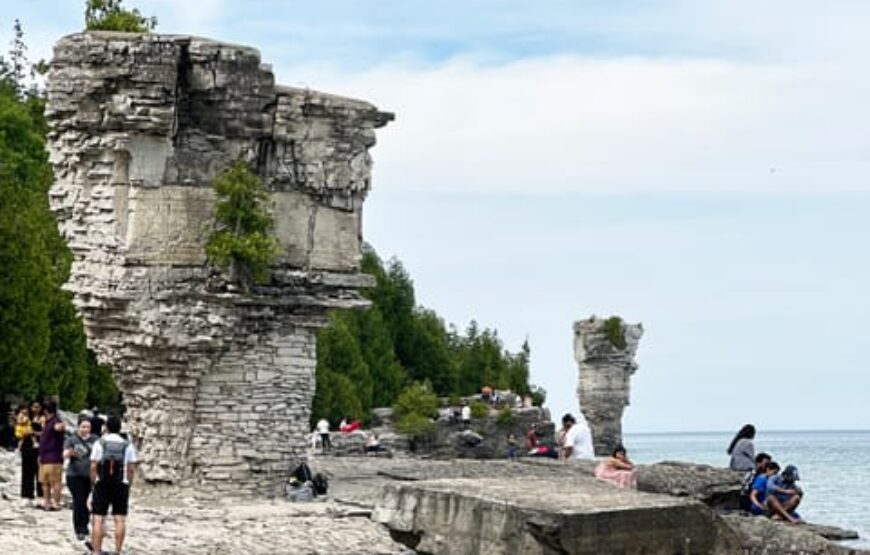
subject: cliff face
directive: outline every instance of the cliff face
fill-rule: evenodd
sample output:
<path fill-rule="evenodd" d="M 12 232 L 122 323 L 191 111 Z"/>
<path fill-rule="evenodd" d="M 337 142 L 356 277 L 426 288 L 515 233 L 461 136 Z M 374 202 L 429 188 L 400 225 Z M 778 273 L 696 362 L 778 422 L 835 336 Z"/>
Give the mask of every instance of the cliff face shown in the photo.
<path fill-rule="evenodd" d="M 579 370 L 578 395 L 580 406 L 592 433 L 595 454 L 599 456 L 610 455 L 614 447 L 622 441 L 621 420 L 625 406 L 629 405 L 630 379 L 638 367 L 634 359 L 643 331 L 642 325 L 611 321 L 591 317 L 574 323 L 574 351 Z M 619 335 L 620 339 L 614 342 L 614 334 Z M 619 325 L 615 331 L 609 327 Z"/>
<path fill-rule="evenodd" d="M 371 160 L 368 151 L 375 143 L 374 130 L 393 118 L 368 103 L 308 90 L 279 87 L 255 49 L 186 36 L 87 33 L 68 36 L 57 43 L 49 76 L 49 144 L 55 179 L 49 201 L 74 256 L 69 287 L 82 314 L 89 343 L 103 363 L 111 364 L 127 405 L 130 430 L 141 455 L 146 480 L 204 483 L 218 489 L 258 488 L 285 474 L 304 446 L 314 385 L 315 332 L 327 322 L 326 310 L 366 305 L 355 289 L 370 284 L 370 278 L 359 273 L 362 204 L 370 185 Z M 213 226 L 213 177 L 239 159 L 247 160 L 268 188 L 280 251 L 271 282 L 244 294 L 205 264 L 204 245 Z"/>

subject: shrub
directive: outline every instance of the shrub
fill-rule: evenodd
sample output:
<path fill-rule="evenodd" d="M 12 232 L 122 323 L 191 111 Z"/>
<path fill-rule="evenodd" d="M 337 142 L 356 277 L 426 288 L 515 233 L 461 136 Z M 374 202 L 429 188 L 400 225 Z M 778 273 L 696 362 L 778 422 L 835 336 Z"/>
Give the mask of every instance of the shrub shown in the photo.
<path fill-rule="evenodd" d="M 511 407 L 506 407 L 499 411 L 497 418 L 497 424 L 505 426 L 512 426 L 515 422 L 515 416 L 513 411 Z"/>
<path fill-rule="evenodd" d="M 428 418 L 436 418 L 438 414 L 439 401 L 428 382 L 421 383 L 417 382 L 405 389 L 398 397 L 393 406 L 393 416 L 397 422 L 404 417 L 415 414 Z"/>
<path fill-rule="evenodd" d="M 461 398 L 456 394 L 451 394 L 448 399 L 448 406 L 451 407 L 456 407 L 461 405 Z"/>
<path fill-rule="evenodd" d="M 612 316 L 604 322 L 604 332 L 606 337 L 615 348 L 619 350 L 624 350 L 627 345 L 622 319 L 617 316 Z"/>
<path fill-rule="evenodd" d="M 539 386 L 532 386 L 530 389 L 530 397 L 531 397 L 533 406 L 542 407 L 546 401 L 546 397 L 547 393 L 545 389 Z"/>
<path fill-rule="evenodd" d="M 153 31 L 157 24 L 156 17 L 144 17 L 137 9 L 127 10 L 121 6 L 123 0 L 87 0 L 86 4 L 85 19 L 87 30 L 99 30 L 124 32 L 145 33 Z"/>
<path fill-rule="evenodd" d="M 434 424 L 431 419 L 419 414 L 411 413 L 403 417 L 397 421 L 396 426 L 397 431 L 403 434 L 410 436 L 415 439 L 422 439 L 430 436 L 434 430 Z"/>
<path fill-rule="evenodd" d="M 475 401 L 471 403 L 470 407 L 472 418 L 479 419 L 486 418 L 489 414 L 490 410 L 489 406 L 485 403 L 481 401 Z"/>
<path fill-rule="evenodd" d="M 246 287 L 251 281 L 259 283 L 267 281 L 269 277 L 269 267 L 277 251 L 277 241 L 268 234 L 273 226 L 271 217 L 264 206 L 268 196 L 259 178 L 252 173 L 244 161 L 237 161 L 232 167 L 215 177 L 213 185 L 217 196 L 215 213 L 216 229 L 210 236 L 205 249 L 210 260 L 225 270 L 230 269 L 233 278 Z"/>

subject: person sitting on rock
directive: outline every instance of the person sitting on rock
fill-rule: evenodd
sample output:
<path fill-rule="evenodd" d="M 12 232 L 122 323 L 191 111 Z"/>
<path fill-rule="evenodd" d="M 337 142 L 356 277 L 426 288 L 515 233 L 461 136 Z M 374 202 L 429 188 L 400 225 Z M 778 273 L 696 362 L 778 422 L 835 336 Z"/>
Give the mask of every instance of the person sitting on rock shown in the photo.
<path fill-rule="evenodd" d="M 768 481 L 767 492 L 767 505 L 772 516 L 781 518 L 795 524 L 802 522 L 801 517 L 796 511 L 802 499 L 803 491 L 796 483 L 799 479 L 798 469 L 792 465 L 787 465 L 779 475 L 772 476 Z"/>
<path fill-rule="evenodd" d="M 611 457 L 601 462 L 596 468 L 594 472 L 595 478 L 612 483 L 622 488 L 636 488 L 636 477 L 635 466 L 627 457 L 627 453 L 625 447 L 620 444 L 615 447 Z"/>
<path fill-rule="evenodd" d="M 749 472 L 755 468 L 755 453 L 753 441 L 757 431 L 753 425 L 747 424 L 741 428 L 732 440 L 726 452 L 731 456 L 729 467 L 733 470 L 744 472 Z"/>
<path fill-rule="evenodd" d="M 750 498 L 750 494 L 754 482 L 757 477 L 765 472 L 765 465 L 773 459 L 769 454 L 762 452 L 755 457 L 755 469 L 746 473 L 741 487 L 740 500 L 740 509 L 750 512 L 752 504 Z"/>
<path fill-rule="evenodd" d="M 561 444 L 562 450 L 562 458 L 567 460 L 574 459 L 594 459 L 594 454 L 591 435 L 585 426 L 578 425 L 575 418 L 572 414 L 568 413 L 563 416 L 562 422 L 564 433 L 564 438 Z"/>
<path fill-rule="evenodd" d="M 365 454 L 376 454 L 385 450 L 378 437 L 377 434 L 371 433 L 366 439 L 364 447 Z"/>
<path fill-rule="evenodd" d="M 752 514 L 758 516 L 768 514 L 767 497 L 767 487 L 769 478 L 777 473 L 780 469 L 779 464 L 774 461 L 769 461 L 764 468 L 764 472 L 759 474 L 753 482 L 749 495 L 751 504 L 749 509 Z"/>
<path fill-rule="evenodd" d="M 538 444 L 537 429 L 535 423 L 529 425 L 529 429 L 526 435 L 526 448 L 530 451 L 536 448 Z"/>

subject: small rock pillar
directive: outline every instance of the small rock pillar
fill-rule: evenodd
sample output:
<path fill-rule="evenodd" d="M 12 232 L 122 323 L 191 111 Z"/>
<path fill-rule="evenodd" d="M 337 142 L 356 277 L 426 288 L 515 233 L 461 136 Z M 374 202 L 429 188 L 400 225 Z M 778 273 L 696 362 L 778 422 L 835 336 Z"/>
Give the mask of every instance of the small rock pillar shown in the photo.
<path fill-rule="evenodd" d="M 580 407 L 592 434 L 595 453 L 598 457 L 610 455 L 614 447 L 622 442 L 621 418 L 625 407 L 629 405 L 630 377 L 639 368 L 634 359 L 643 331 L 642 324 L 627 324 L 616 318 L 608 324 L 608 320 L 592 317 L 574 323 L 574 352 L 579 369 L 578 396 Z M 613 338 L 614 330 L 621 336 Z"/>

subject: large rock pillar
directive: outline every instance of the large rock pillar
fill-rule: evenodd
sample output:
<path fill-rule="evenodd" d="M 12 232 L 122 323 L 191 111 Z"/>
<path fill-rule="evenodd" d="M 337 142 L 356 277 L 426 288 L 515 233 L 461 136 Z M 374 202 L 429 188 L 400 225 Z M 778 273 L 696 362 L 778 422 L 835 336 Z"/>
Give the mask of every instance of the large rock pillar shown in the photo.
<path fill-rule="evenodd" d="M 103 363 L 110 364 L 125 401 L 130 432 L 139 451 L 146 480 L 207 484 L 213 490 L 261 489 L 282 478 L 304 450 L 314 386 L 316 331 L 328 322 L 328 310 L 367 306 L 356 290 L 374 281 L 360 272 L 362 203 L 369 189 L 374 130 L 393 118 L 368 103 L 309 90 L 276 86 L 270 67 L 261 64 L 257 50 L 193 37 L 95 32 L 67 36 L 56 44 L 48 82 L 48 141 L 55 177 L 49 201 L 74 257 L 68 286 L 83 317 L 88 342 Z M 269 282 L 244 291 L 206 263 L 204 245 L 214 225 L 212 179 L 239 159 L 246 160 L 267 186 L 280 251 Z"/>
<path fill-rule="evenodd" d="M 574 351 L 579 370 L 578 397 L 581 410 L 586 419 L 592 434 L 595 454 L 599 456 L 610 455 L 614 447 L 622 441 L 621 420 L 625 406 L 629 405 L 630 377 L 639 368 L 634 359 L 643 330 L 641 324 L 627 324 L 615 317 L 605 320 L 594 317 L 574 322 Z"/>

